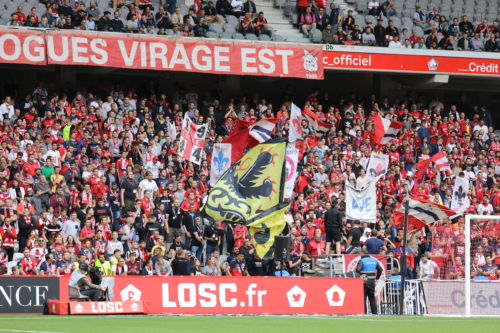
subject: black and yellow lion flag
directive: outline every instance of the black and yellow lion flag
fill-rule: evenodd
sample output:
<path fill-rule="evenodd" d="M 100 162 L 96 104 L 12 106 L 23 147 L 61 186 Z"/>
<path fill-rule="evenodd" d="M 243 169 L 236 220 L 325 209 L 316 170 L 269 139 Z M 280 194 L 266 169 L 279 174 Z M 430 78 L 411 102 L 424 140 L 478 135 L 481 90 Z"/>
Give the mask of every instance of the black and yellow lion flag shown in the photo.
<path fill-rule="evenodd" d="M 257 255 L 266 260 L 274 254 L 274 237 L 281 234 L 286 224 L 284 211 L 288 208 L 289 204 L 283 200 L 285 180 L 285 156 L 287 143 L 286 139 L 279 138 L 268 141 L 254 147 L 226 171 L 212 189 L 202 210 L 202 215 L 212 221 L 222 221 L 243 224 L 248 227 Z"/>

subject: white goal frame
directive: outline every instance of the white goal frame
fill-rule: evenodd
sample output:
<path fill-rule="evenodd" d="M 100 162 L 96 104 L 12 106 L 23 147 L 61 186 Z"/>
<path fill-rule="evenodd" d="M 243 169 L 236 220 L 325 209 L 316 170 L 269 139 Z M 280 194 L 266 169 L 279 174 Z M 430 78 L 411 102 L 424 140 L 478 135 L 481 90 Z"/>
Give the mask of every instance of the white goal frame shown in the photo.
<path fill-rule="evenodd" d="M 464 292 L 465 296 L 465 317 L 471 317 L 471 280 L 470 276 L 471 256 L 471 238 L 470 236 L 471 232 L 470 221 L 471 219 L 490 220 L 500 220 L 500 216 L 482 215 L 465 215 L 465 229 L 464 231 L 466 236 L 465 239 L 465 288 Z"/>

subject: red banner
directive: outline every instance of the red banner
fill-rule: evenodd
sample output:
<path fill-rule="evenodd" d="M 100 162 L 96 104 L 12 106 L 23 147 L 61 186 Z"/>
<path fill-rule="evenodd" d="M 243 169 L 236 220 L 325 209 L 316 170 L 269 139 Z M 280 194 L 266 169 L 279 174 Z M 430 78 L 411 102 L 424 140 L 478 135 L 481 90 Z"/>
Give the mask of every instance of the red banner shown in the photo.
<path fill-rule="evenodd" d="M 196 38 L 178 38 L 129 34 L 73 31 L 47 31 L 47 55 L 49 64 L 84 65 L 125 68 L 199 72 L 215 74 L 248 75 L 292 77 L 315 79 L 324 79 L 323 68 L 321 60 L 323 51 L 320 45 L 301 45 L 236 41 L 211 40 Z"/>
<path fill-rule="evenodd" d="M 223 313 L 232 314 L 364 314 L 363 297 L 363 281 L 359 278 L 333 278 L 253 277 L 191 277 L 187 276 L 177 277 L 116 276 L 113 291 L 114 301 L 127 302 L 149 301 L 150 313 L 159 314 L 218 314 Z M 67 301 L 67 278 L 62 277 L 61 282 L 61 301 Z"/>
<path fill-rule="evenodd" d="M 324 68 L 368 70 L 370 71 L 379 70 L 384 71 L 425 73 L 432 74 L 458 74 L 491 75 L 493 76 L 500 75 L 500 59 L 489 59 L 484 57 L 489 55 L 485 55 L 480 58 L 454 57 L 446 56 L 447 52 L 439 51 L 444 56 L 437 56 L 433 53 L 427 55 L 421 54 L 396 54 L 393 48 L 381 53 L 370 53 L 351 51 L 324 51 L 322 60 Z M 473 54 L 470 52 L 460 54 Z M 407 50 L 414 52 L 419 50 Z M 431 53 L 427 49 L 423 51 Z M 476 56 L 478 52 L 473 53 Z"/>
<path fill-rule="evenodd" d="M 344 260 L 344 272 L 352 272 L 356 271 L 356 268 L 358 263 L 361 258 L 362 257 L 358 254 L 346 254 L 343 256 Z M 381 265 L 384 269 L 381 278 L 386 278 L 387 276 L 387 256 L 385 255 L 369 255 L 372 257 L 376 258 L 377 260 Z"/>
<path fill-rule="evenodd" d="M 39 31 L 23 29 L 10 29 L 4 28 L 0 30 L 0 63 L 30 64 L 31 65 L 46 65 L 45 33 L 43 31 Z"/>
<path fill-rule="evenodd" d="M 145 314 L 149 313 L 147 302 L 139 301 L 109 301 L 107 302 L 69 302 L 69 313 L 73 315 L 103 314 Z"/>

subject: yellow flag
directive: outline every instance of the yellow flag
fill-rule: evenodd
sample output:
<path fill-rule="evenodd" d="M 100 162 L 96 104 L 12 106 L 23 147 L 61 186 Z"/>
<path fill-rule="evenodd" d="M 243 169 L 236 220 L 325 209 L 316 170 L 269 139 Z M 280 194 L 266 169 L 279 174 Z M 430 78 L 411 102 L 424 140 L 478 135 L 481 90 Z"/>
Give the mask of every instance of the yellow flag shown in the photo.
<path fill-rule="evenodd" d="M 270 257 L 274 254 L 274 240 L 275 236 L 279 236 L 282 232 L 286 224 L 285 215 L 285 211 L 288 207 L 289 203 L 282 203 L 275 209 L 271 209 L 272 213 L 258 220 L 251 223 L 248 227 L 252 242 L 256 251 L 260 258 L 268 259 Z"/>
<path fill-rule="evenodd" d="M 285 226 L 284 209 L 290 204 L 283 201 L 285 179 L 285 156 L 287 141 L 281 138 L 268 141 L 254 147 L 224 173 L 209 194 L 206 202 L 202 209 L 202 214 L 210 220 L 241 223 L 251 228 L 257 228 L 258 231 L 253 230 L 252 239 L 259 255 L 267 248 L 266 257 L 272 255 L 269 250 L 274 242 L 274 236 L 279 235 Z M 259 242 L 255 241 L 260 239 L 264 240 L 267 236 L 270 240 Z"/>

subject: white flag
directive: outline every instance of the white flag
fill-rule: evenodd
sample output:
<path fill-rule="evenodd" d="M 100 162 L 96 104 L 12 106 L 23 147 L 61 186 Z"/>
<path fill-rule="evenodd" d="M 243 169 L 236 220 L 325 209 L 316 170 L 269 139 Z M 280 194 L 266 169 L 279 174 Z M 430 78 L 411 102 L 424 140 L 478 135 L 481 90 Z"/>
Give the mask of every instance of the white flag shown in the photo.
<path fill-rule="evenodd" d="M 453 189 L 451 205 L 451 209 L 456 211 L 458 213 L 463 213 L 470 205 L 470 201 L 468 197 L 469 188 L 469 184 L 468 180 L 464 178 L 459 177 L 455 179 L 455 184 Z"/>
<path fill-rule="evenodd" d="M 347 219 L 354 220 L 358 220 L 366 222 L 375 223 L 376 221 L 376 188 L 375 190 L 376 181 L 372 181 L 365 189 L 361 190 L 357 190 L 348 183 L 346 183 L 346 215 Z"/>
<path fill-rule="evenodd" d="M 228 143 L 215 143 L 213 149 L 213 153 L 210 174 L 210 184 L 212 188 L 224 173 L 231 165 L 232 153 L 232 144 Z"/>
<path fill-rule="evenodd" d="M 372 181 L 379 178 L 387 173 L 388 168 L 389 164 L 389 155 L 380 154 L 372 152 L 368 166 L 366 170 L 366 174 L 364 188 Z"/>
<path fill-rule="evenodd" d="M 286 162 L 285 167 L 286 172 L 285 179 L 286 180 L 285 187 L 285 193 L 284 198 L 288 198 L 292 197 L 293 193 L 294 184 L 296 179 L 298 175 L 297 169 L 299 150 L 297 149 L 287 149 L 285 159 Z"/>
<path fill-rule="evenodd" d="M 178 153 L 181 157 L 198 165 L 200 165 L 204 157 L 204 145 L 206 133 L 208 132 L 208 124 L 199 125 L 195 124 L 186 113 L 182 123 L 180 141 Z"/>
<path fill-rule="evenodd" d="M 299 107 L 292 103 L 291 111 L 290 124 L 289 141 L 292 142 L 302 139 L 303 135 L 302 127 L 301 126 L 301 122 L 303 118 L 302 113 Z"/>
<path fill-rule="evenodd" d="M 176 131 L 175 122 L 168 122 L 168 132 L 172 143 L 175 139 L 176 140 L 177 135 Z"/>

